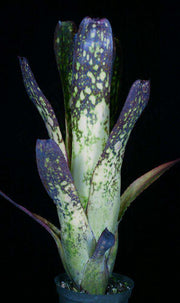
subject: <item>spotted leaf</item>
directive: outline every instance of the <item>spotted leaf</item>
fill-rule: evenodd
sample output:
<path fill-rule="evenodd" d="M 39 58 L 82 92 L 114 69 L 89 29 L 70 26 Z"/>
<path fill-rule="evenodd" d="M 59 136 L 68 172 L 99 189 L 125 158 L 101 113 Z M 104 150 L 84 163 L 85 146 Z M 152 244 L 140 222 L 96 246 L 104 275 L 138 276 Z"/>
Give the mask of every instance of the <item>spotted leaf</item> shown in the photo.
<path fill-rule="evenodd" d="M 120 178 L 120 172 L 125 149 L 130 134 L 137 120 L 141 114 L 147 103 L 149 98 L 149 81 L 145 81 L 137 80 L 132 86 L 124 106 L 118 120 L 111 133 L 104 150 L 96 166 L 93 174 L 89 199 L 87 212 L 89 221 L 96 238 L 97 240 L 106 226 L 110 232 L 115 233 L 117 225 L 120 203 L 120 189 L 121 185 Z"/>
<path fill-rule="evenodd" d="M 70 21 L 63 22 L 59 21 L 57 25 L 55 30 L 54 41 L 54 47 L 56 60 L 58 69 L 60 73 L 64 97 L 65 113 L 66 136 L 66 149 L 68 154 L 69 164 L 70 166 L 71 156 L 72 135 L 71 122 L 71 116 L 70 101 L 71 97 L 72 75 L 72 69 L 73 55 L 75 35 L 76 31 L 76 27 L 74 23 Z"/>
<path fill-rule="evenodd" d="M 125 191 L 122 195 L 120 200 L 121 200 L 119 215 L 118 221 L 119 220 L 120 221 L 125 212 L 132 202 L 147 188 L 153 183 L 170 168 L 180 161 L 180 159 L 176 159 L 178 160 L 171 161 L 163 164 L 157 167 L 146 173 L 134 181 Z"/>
<path fill-rule="evenodd" d="M 47 140 L 37 140 L 36 149 L 37 164 L 40 177 L 48 193 L 55 203 L 56 205 L 61 227 L 61 239 L 65 257 L 65 261 L 73 279 L 78 286 L 82 277 L 82 270 L 87 262 L 94 248 L 95 242 L 82 206 L 79 199 L 66 161 L 61 151 L 56 143 L 51 139 Z"/>
<path fill-rule="evenodd" d="M 30 98 L 38 110 L 45 123 L 49 136 L 52 139 L 58 144 L 62 151 L 66 159 L 67 159 L 66 151 L 60 128 L 53 109 L 51 105 L 42 92 L 37 83 L 33 74 L 26 58 L 20 57 L 19 56 L 19 60 L 21 68 L 24 84 L 27 92 Z"/>
<path fill-rule="evenodd" d="M 111 76 L 113 52 L 113 47 L 112 32 L 110 24 L 106 19 L 99 20 L 93 19 L 87 17 L 81 22 L 75 43 L 73 67 L 72 96 L 72 134 L 73 138 L 72 143 L 72 164 L 71 166 L 73 178 L 83 207 L 86 208 L 89 195 L 90 183 L 93 171 L 98 159 L 104 148 L 109 134 L 109 122 L 110 92 Z"/>

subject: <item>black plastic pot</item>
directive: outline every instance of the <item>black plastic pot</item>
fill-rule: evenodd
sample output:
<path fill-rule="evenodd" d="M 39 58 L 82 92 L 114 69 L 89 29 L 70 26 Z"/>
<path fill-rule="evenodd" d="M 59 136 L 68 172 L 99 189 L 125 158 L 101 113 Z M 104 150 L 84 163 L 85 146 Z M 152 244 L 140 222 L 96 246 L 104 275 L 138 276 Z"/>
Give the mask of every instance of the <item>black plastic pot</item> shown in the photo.
<path fill-rule="evenodd" d="M 134 284 L 133 280 L 123 275 L 117 274 L 113 274 L 114 277 L 116 277 L 122 281 L 120 282 L 126 282 L 128 285 L 130 287 L 126 290 L 118 294 L 106 295 L 92 295 L 81 293 L 75 292 L 61 287 L 60 285 L 60 281 L 64 281 L 67 277 L 67 275 L 65 274 L 61 274 L 55 278 L 55 282 L 57 290 L 59 297 L 59 303 L 92 303 L 96 302 L 101 303 L 128 303 L 128 301 L 131 295 Z"/>

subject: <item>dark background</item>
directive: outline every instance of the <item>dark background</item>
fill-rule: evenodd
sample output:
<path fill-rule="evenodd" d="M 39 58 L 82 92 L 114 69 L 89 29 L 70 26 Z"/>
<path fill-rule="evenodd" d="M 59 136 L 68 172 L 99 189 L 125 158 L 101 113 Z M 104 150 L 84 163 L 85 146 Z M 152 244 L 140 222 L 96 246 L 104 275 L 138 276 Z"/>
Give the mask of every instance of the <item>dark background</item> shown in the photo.
<path fill-rule="evenodd" d="M 157 0 L 155 5 L 135 0 L 132 5 L 127 1 L 69 1 L 38 1 L 32 0 L 28 2 L 13 1 L 1 3 L 1 44 L 1 81 L 0 118 L 0 188 L 18 203 L 58 224 L 55 207 L 48 197 L 41 183 L 37 172 L 35 160 L 35 144 L 37 138 L 47 138 L 46 129 L 37 111 L 29 99 L 24 88 L 17 58 L 18 55 L 27 57 L 40 87 L 55 109 L 62 129 L 64 128 L 63 102 L 61 88 L 53 50 L 53 33 L 58 20 L 74 20 L 78 26 L 84 16 L 109 18 L 115 35 L 120 38 L 123 51 L 123 76 L 120 100 L 122 105 L 133 81 L 139 79 L 151 79 L 151 94 L 149 105 L 136 125 L 128 144 L 122 171 L 122 191 L 137 177 L 161 163 L 180 157 L 179 131 L 179 84 L 178 80 L 179 68 L 179 24 L 180 12 L 172 2 L 169 6 L 161 5 Z M 179 253 L 178 247 L 179 239 L 180 168 L 178 164 L 141 195 L 129 209 L 120 225 L 119 248 L 115 271 L 130 276 L 136 283 L 130 303 L 162 303 L 164 294 L 166 298 L 174 292 L 177 280 Z M 12 302 L 13 298 L 19 302 L 58 302 L 53 279 L 59 273 L 64 271 L 53 240 L 38 224 L 0 197 L 1 208 L 0 213 L 0 251 L 1 295 L 3 302 Z"/>

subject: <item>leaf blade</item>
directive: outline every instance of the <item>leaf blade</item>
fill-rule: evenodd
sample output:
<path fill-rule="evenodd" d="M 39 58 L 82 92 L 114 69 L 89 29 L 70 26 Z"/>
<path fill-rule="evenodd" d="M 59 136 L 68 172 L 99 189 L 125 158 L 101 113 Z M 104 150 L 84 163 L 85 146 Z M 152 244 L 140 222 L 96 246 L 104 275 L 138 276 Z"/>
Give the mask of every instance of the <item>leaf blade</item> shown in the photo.
<path fill-rule="evenodd" d="M 51 234 L 51 232 L 53 232 L 58 236 L 60 237 L 60 230 L 51 223 L 46 219 L 28 210 L 28 209 L 23 206 L 19 204 L 14 201 L 4 193 L 1 191 L 0 190 L 0 195 L 5 199 L 11 203 L 13 205 L 28 215 L 28 216 L 32 218 L 42 226 Z"/>
<path fill-rule="evenodd" d="M 73 279 L 78 286 L 82 276 L 82 271 L 94 248 L 94 237 L 91 230 L 86 216 L 82 207 L 66 161 L 61 151 L 58 146 L 53 140 L 49 139 L 50 140 L 37 140 L 36 149 L 37 164 L 40 177 L 48 193 L 55 203 L 56 205 L 61 227 L 61 239 L 64 250 L 66 263 Z"/>
<path fill-rule="evenodd" d="M 41 216 L 34 213 L 30 211 L 26 208 L 23 206 L 19 204 L 14 201 L 4 193 L 1 191 L 0 190 L 0 195 L 5 199 L 8 201 L 17 208 L 24 212 L 26 214 L 48 231 L 48 232 L 53 238 L 54 239 L 63 264 L 66 270 L 67 267 L 63 255 L 64 257 L 64 254 L 60 238 L 61 237 L 61 233 L 59 229 L 53 224 L 46 219 Z M 68 269 L 67 270 L 68 272 Z"/>
<path fill-rule="evenodd" d="M 72 94 L 72 133 L 73 137 L 72 146 L 72 162 L 71 169 L 74 181 L 82 204 L 85 210 L 88 201 L 91 177 L 95 166 L 101 153 L 104 148 L 109 135 L 109 118 L 110 96 L 111 71 L 112 67 L 113 49 L 112 31 L 110 23 L 105 19 L 97 20 L 87 17 L 81 22 L 75 43 L 73 69 Z"/>
<path fill-rule="evenodd" d="M 66 148 L 68 155 L 69 163 L 70 167 L 71 155 L 72 136 L 71 121 L 71 105 L 70 107 L 71 99 L 72 74 L 73 52 L 76 29 L 76 25 L 71 21 L 67 21 L 63 22 L 59 21 L 57 24 L 54 35 L 54 48 L 57 65 L 60 74 L 63 91 L 64 97 L 65 115 L 66 137 Z"/>
<path fill-rule="evenodd" d="M 102 233 L 98 241 L 94 252 L 93 255 L 88 261 L 85 267 L 84 272 L 83 278 L 81 282 L 81 287 L 86 291 L 91 294 L 102 295 L 106 294 L 105 293 L 108 282 L 109 274 L 107 264 L 107 260 L 105 254 L 107 250 L 111 248 L 114 244 L 115 242 L 115 238 L 113 234 L 109 232 L 107 228 L 102 232 Z"/>
<path fill-rule="evenodd" d="M 29 97 L 33 103 L 36 107 L 45 123 L 50 138 L 51 138 L 58 144 L 62 151 L 66 159 L 67 159 L 66 151 L 64 143 L 58 122 L 53 109 L 51 105 L 44 95 L 39 87 L 28 63 L 27 59 L 23 57 L 19 57 L 19 60 L 25 88 Z"/>
<path fill-rule="evenodd" d="M 124 192 L 120 198 L 121 202 L 120 207 L 119 216 L 118 220 L 121 220 L 125 212 L 132 202 L 147 188 L 152 184 L 162 175 L 169 169 L 173 166 L 180 161 L 180 159 L 176 159 L 178 160 L 171 161 L 163 164 L 149 171 L 137 179 L 131 184 L 128 187 Z"/>
<path fill-rule="evenodd" d="M 107 229 L 114 234 L 117 228 L 117 223 L 120 205 L 120 190 L 121 184 L 120 175 L 121 167 L 127 142 L 133 128 L 136 122 L 147 104 L 149 97 L 149 92 L 150 86 L 149 81 L 145 81 L 137 80 L 132 86 L 120 116 L 110 135 L 106 145 L 94 170 L 92 179 L 89 199 L 87 211 L 87 215 L 92 229 L 97 240 L 102 232 L 107 226 Z"/>

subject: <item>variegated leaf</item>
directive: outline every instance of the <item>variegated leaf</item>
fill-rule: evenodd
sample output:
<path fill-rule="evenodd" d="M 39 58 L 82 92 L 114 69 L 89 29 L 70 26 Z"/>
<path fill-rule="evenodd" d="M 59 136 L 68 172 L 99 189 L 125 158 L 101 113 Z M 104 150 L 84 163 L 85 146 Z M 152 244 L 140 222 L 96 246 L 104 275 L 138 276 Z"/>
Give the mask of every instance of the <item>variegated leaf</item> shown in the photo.
<path fill-rule="evenodd" d="M 178 160 L 171 161 L 163 164 L 157 167 L 146 173 L 134 181 L 125 191 L 122 195 L 120 199 L 121 201 L 120 207 L 119 216 L 118 220 L 121 220 L 125 212 L 132 202 L 147 188 L 153 183 L 163 174 L 170 168 L 174 165 L 180 161 L 180 159 L 176 159 Z"/>
<path fill-rule="evenodd" d="M 28 95 L 38 110 L 45 123 L 49 136 L 52 139 L 58 144 L 67 160 L 67 156 L 65 147 L 61 132 L 59 126 L 58 122 L 55 115 L 54 111 L 51 105 L 42 92 L 37 83 L 29 65 L 27 59 L 23 57 L 19 57 L 19 60 L 21 68 L 24 84 Z"/>
<path fill-rule="evenodd" d="M 73 178 L 82 204 L 85 210 L 87 204 L 89 195 L 90 183 L 93 171 L 98 159 L 104 148 L 109 134 L 109 119 L 111 72 L 112 68 L 113 48 L 112 31 L 109 21 L 105 19 L 100 20 L 92 19 L 87 17 L 81 22 L 75 43 L 73 68 L 72 103 L 72 134 L 73 138 L 72 143 L 72 164 L 71 166 Z"/>
<path fill-rule="evenodd" d="M 93 255 L 88 261 L 85 267 L 84 272 L 83 278 L 81 283 L 81 287 L 89 293 L 92 294 L 100 295 L 104 295 L 105 293 L 108 282 L 109 276 L 107 264 L 107 260 L 105 254 L 107 250 L 113 246 L 115 242 L 115 238 L 113 234 L 109 232 L 106 228 L 102 233 L 97 243 L 95 251 Z"/>
<path fill-rule="evenodd" d="M 68 21 L 63 22 L 59 21 L 56 26 L 54 38 L 54 47 L 56 60 L 58 69 L 60 73 L 64 97 L 65 113 L 66 135 L 66 148 L 68 155 L 69 164 L 70 166 L 71 156 L 72 139 L 71 118 L 71 114 L 70 101 L 71 97 L 72 79 L 72 66 L 73 58 L 74 44 L 76 29 L 74 22 Z"/>
<path fill-rule="evenodd" d="M 79 285 L 82 277 L 82 271 L 90 256 L 91 256 L 94 249 L 95 241 L 84 211 L 79 199 L 66 161 L 61 151 L 58 146 L 53 140 L 49 139 L 50 140 L 37 140 L 36 149 L 37 164 L 40 177 L 47 191 L 56 204 L 61 227 L 61 238 L 65 256 L 65 260 L 72 277 L 76 284 Z"/>
<path fill-rule="evenodd" d="M 103 230 L 107 227 L 113 234 L 116 231 L 120 205 L 120 188 L 121 184 L 120 179 L 120 172 L 126 145 L 131 132 L 136 122 L 140 116 L 148 101 L 150 88 L 149 81 L 145 81 L 137 80 L 132 86 L 124 106 L 118 120 L 111 133 L 104 150 L 96 166 L 93 174 L 87 212 L 90 225 L 97 240 L 98 239 Z"/>

